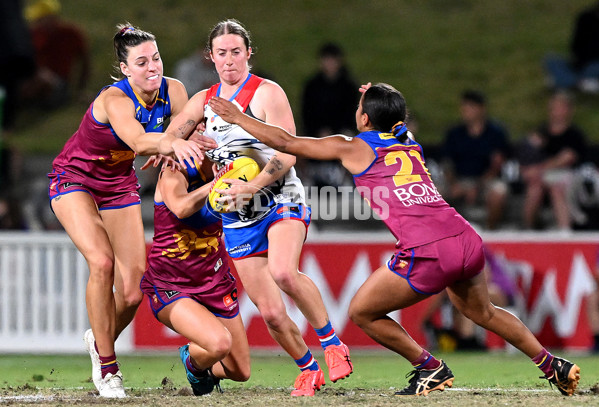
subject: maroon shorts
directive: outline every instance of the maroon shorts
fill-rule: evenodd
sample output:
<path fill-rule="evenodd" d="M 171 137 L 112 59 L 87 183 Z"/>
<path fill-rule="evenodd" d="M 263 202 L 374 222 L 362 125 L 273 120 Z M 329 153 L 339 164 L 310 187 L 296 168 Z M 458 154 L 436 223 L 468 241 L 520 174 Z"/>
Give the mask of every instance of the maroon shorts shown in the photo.
<path fill-rule="evenodd" d="M 182 298 L 189 298 L 197 302 L 202 305 L 216 316 L 222 318 L 230 319 L 236 317 L 239 312 L 237 287 L 235 278 L 228 272 L 223 277 L 223 279 L 207 292 L 201 293 L 185 293 L 170 289 L 164 289 L 154 285 L 144 277 L 140 284 L 140 288 L 148 297 L 150 307 L 155 317 L 166 306 Z"/>
<path fill-rule="evenodd" d="M 482 240 L 478 234 L 471 228 L 467 228 L 463 233 L 414 248 L 396 251 L 387 264 L 388 268 L 401 277 L 406 279 L 410 286 L 417 292 L 424 294 L 436 294 L 456 282 L 467 280 L 477 275 L 483 270 L 485 262 Z"/>
<path fill-rule="evenodd" d="M 141 202 L 138 190 L 139 184 L 132 191 L 112 192 L 109 193 L 95 189 L 85 185 L 80 182 L 74 182 L 70 180 L 67 173 L 56 174 L 55 172 L 47 174 L 50 179 L 49 191 L 49 197 L 50 201 L 58 196 L 78 191 L 85 192 L 91 195 L 99 210 L 113 209 L 117 209 L 133 205 L 139 205 Z"/>

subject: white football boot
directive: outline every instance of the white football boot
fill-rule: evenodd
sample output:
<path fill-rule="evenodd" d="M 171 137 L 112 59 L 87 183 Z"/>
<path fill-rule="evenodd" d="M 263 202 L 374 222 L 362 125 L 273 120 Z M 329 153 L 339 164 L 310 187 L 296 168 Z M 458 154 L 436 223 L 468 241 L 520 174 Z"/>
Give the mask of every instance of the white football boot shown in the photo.
<path fill-rule="evenodd" d="M 83 339 L 85 343 L 88 352 L 91 358 L 92 366 L 92 379 L 96 389 L 100 390 L 100 382 L 102 379 L 101 368 L 101 364 L 98 353 L 95 348 L 95 340 L 94 335 L 91 329 L 88 329 L 85 333 Z"/>
<path fill-rule="evenodd" d="M 120 370 L 115 374 L 108 373 L 104 378 L 100 379 L 100 381 L 98 389 L 101 397 L 108 398 L 123 398 L 127 397 L 124 390 L 122 380 L 122 375 Z"/>

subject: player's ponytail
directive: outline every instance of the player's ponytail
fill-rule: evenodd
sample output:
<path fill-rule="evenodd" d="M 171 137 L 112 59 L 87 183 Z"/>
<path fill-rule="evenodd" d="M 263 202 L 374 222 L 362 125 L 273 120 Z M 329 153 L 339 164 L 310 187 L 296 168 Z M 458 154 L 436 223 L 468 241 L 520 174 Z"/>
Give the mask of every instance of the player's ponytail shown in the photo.
<path fill-rule="evenodd" d="M 410 133 L 408 130 L 406 125 L 403 121 L 399 121 L 392 127 L 391 132 L 400 142 L 405 142 L 408 138 L 412 138 L 410 137 Z"/>
<path fill-rule="evenodd" d="M 396 137 L 402 134 L 407 131 L 407 128 L 404 122 L 403 121 L 399 121 L 393 126 L 391 131 Z"/>

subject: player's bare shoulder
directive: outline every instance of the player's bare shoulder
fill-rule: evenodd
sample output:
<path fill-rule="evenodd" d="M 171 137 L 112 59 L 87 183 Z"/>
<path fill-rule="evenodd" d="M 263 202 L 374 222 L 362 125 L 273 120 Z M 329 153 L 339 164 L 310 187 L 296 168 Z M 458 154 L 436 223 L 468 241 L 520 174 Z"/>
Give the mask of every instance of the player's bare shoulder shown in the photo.
<path fill-rule="evenodd" d="M 284 90 L 276 83 L 270 80 L 264 80 L 257 89 L 253 98 L 250 104 L 250 108 L 254 116 L 259 119 L 274 125 L 280 126 L 292 134 L 295 134 L 295 126 L 290 104 Z"/>
<path fill-rule="evenodd" d="M 257 114 L 256 110 L 267 110 L 269 105 L 276 105 L 282 102 L 289 103 L 285 92 L 281 86 L 272 80 L 264 79 L 257 89 L 251 103 L 252 111 Z"/>
<path fill-rule="evenodd" d="M 254 98 L 262 99 L 263 98 L 268 99 L 273 98 L 278 98 L 283 97 L 281 98 L 287 99 L 285 92 L 281 86 L 277 83 L 271 80 L 267 79 L 263 79 L 263 80 L 258 87 L 255 94 Z"/>
<path fill-rule="evenodd" d="M 113 117 L 120 114 L 118 113 L 134 112 L 134 103 L 122 90 L 115 86 L 109 86 L 102 91 L 96 98 L 93 103 L 93 115 L 96 120 L 102 123 L 106 123 L 110 122 L 109 117 Z"/>
<path fill-rule="evenodd" d="M 179 80 L 175 78 L 169 77 L 163 77 L 166 79 L 168 88 L 169 94 L 177 94 L 181 92 L 184 92 L 187 96 L 187 92 L 185 87 L 183 83 Z"/>
<path fill-rule="evenodd" d="M 169 98 L 171 99 L 172 109 L 175 114 L 182 110 L 184 105 L 188 100 L 188 96 L 187 91 L 183 83 L 177 79 L 169 77 L 165 77 L 167 82 Z"/>
<path fill-rule="evenodd" d="M 205 90 L 201 90 L 190 97 L 190 101 L 195 104 L 199 105 L 204 106 L 208 89 L 203 89 Z"/>
<path fill-rule="evenodd" d="M 192 119 L 197 122 L 204 120 L 205 116 L 205 111 L 207 106 L 205 103 L 207 92 L 207 90 L 201 90 L 193 95 L 185 105 L 183 111 L 186 115 L 186 119 Z"/>

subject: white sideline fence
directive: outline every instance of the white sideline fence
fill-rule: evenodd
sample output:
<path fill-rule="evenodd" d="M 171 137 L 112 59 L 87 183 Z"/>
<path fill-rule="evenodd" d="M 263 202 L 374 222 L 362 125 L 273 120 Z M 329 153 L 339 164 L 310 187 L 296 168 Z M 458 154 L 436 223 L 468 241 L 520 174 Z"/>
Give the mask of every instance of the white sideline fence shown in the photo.
<path fill-rule="evenodd" d="M 7 353 L 85 353 L 82 337 L 84 332 L 89 327 L 85 299 L 88 270 L 85 260 L 64 232 L 20 232 L 0 232 L 0 354 Z M 599 242 L 599 233 L 584 233 L 578 232 L 567 237 L 548 233 L 518 232 L 509 233 L 488 233 L 482 235 L 485 241 L 523 240 L 532 242 L 561 241 Z M 338 233 L 319 233 L 312 229 L 307 238 L 312 242 L 339 242 L 360 240 L 371 242 L 377 241 L 394 242 L 389 232 L 365 233 L 350 232 Z M 120 336 L 116 344 L 118 354 L 134 352 L 132 328 L 128 327 Z M 541 315 L 553 315 L 552 310 L 548 310 Z M 590 267 L 585 266 L 583 272 L 589 274 Z M 146 235 L 149 242 L 152 235 Z M 579 311 L 571 307 L 573 312 Z"/>
<path fill-rule="evenodd" d="M 16 352 L 47 353 L 66 353 L 83 352 L 84 348 L 82 339 L 84 331 L 89 328 L 85 299 L 85 293 L 88 276 L 88 269 L 85 260 L 64 232 L 1 232 L 0 237 L 0 353 Z M 124 332 L 118 342 L 119 350 L 126 351 L 131 349 L 129 332 Z"/>

